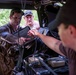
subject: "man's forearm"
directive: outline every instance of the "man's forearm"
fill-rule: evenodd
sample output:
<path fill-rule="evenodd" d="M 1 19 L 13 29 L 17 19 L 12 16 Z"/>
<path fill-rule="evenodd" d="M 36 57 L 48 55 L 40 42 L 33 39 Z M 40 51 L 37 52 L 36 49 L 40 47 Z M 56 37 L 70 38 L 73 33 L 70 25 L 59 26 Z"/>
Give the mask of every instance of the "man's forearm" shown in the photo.
<path fill-rule="evenodd" d="M 59 47 L 61 43 L 61 41 L 54 38 L 50 36 L 47 36 L 42 34 L 38 34 L 38 36 L 49 48 L 62 55 L 64 55 L 60 52 Z"/>

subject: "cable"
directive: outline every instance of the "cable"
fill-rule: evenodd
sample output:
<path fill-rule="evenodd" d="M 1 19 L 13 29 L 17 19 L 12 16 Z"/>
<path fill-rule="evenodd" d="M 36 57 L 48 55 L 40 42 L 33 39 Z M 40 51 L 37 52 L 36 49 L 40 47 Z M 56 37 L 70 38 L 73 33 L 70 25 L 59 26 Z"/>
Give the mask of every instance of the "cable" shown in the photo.
<path fill-rule="evenodd" d="M 25 9 L 26 4 L 26 0 L 21 0 L 22 9 Z"/>
<path fill-rule="evenodd" d="M 37 39 L 39 38 L 35 37 L 35 47 L 33 55 L 34 60 L 35 62 L 35 57 L 37 46 Z"/>
<path fill-rule="evenodd" d="M 49 71 L 50 72 L 55 75 L 57 75 L 46 63 L 42 61 L 40 57 L 38 57 L 39 60 Z"/>
<path fill-rule="evenodd" d="M 33 55 L 34 53 L 35 55 L 37 48 L 37 39 L 39 38 L 35 37 L 35 47 Z"/>

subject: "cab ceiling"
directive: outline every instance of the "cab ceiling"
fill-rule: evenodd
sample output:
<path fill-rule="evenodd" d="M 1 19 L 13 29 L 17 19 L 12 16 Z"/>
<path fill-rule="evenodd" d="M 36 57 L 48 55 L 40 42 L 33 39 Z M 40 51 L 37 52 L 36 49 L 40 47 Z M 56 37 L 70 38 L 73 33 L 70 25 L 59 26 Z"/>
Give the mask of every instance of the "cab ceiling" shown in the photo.
<path fill-rule="evenodd" d="M 34 7 L 34 0 L 0 0 L 0 8 L 7 8 L 7 9 L 11 8 L 15 8 L 16 7 L 24 9 L 25 8 L 30 9 L 28 8 L 33 9 Z M 27 6 L 27 7 L 26 8 L 26 6 Z"/>
<path fill-rule="evenodd" d="M 36 9 L 34 7 L 35 5 L 39 7 L 39 6 L 49 4 L 47 3 L 55 2 L 59 1 L 57 2 L 66 1 L 64 0 L 0 0 L 0 8 L 4 8 L 8 9 L 11 8 L 16 8 L 16 7 L 24 9 Z"/>

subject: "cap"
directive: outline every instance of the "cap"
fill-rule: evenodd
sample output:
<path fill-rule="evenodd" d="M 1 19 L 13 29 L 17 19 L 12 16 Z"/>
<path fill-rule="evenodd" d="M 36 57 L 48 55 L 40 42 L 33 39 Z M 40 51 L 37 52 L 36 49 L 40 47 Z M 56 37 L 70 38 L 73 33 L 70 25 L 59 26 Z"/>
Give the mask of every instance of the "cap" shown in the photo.
<path fill-rule="evenodd" d="M 56 20 L 54 20 L 48 24 L 49 31 L 50 30 L 54 30 L 55 29 L 62 23 L 70 25 L 70 24 L 76 26 L 76 1 L 74 0 L 68 0 L 64 6 L 60 8 L 60 9 L 55 19 Z"/>
<path fill-rule="evenodd" d="M 33 14 L 31 10 L 27 10 L 26 12 L 25 10 L 24 16 L 30 15 L 34 15 Z"/>

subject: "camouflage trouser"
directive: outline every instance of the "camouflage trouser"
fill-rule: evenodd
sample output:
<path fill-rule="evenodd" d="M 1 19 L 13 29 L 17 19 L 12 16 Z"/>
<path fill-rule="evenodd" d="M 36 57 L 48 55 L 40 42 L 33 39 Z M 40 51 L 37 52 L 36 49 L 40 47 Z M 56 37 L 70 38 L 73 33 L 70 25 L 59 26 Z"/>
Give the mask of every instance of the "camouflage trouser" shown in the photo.
<path fill-rule="evenodd" d="M 13 75 L 13 72 L 12 71 L 14 67 L 14 63 L 12 59 L 8 56 L 6 54 L 6 56 L 2 53 L 0 51 L 0 75 Z"/>

